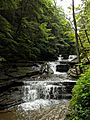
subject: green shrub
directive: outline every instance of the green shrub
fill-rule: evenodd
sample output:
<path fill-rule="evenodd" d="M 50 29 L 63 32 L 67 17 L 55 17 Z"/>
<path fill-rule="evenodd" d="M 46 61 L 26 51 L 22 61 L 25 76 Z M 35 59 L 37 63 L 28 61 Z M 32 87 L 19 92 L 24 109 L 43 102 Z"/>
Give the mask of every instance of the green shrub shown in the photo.
<path fill-rule="evenodd" d="M 86 73 L 85 71 L 84 75 L 83 73 L 77 82 L 73 89 L 72 96 L 72 98 L 70 102 L 69 111 L 66 117 L 66 120 L 90 120 L 90 69 L 88 69 Z"/>

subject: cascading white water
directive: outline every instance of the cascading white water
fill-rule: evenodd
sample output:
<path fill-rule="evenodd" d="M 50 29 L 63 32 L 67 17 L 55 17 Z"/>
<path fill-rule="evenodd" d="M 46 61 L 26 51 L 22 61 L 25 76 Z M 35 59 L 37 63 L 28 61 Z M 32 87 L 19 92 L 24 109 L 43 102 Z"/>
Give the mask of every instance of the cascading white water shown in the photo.
<path fill-rule="evenodd" d="M 64 99 L 67 91 L 66 90 L 66 86 L 62 83 L 66 81 L 66 82 L 70 82 L 69 81 L 67 78 L 67 73 L 65 72 L 57 72 L 56 70 L 56 66 L 59 65 L 60 65 L 60 60 L 62 60 L 61 56 L 59 56 L 57 61 L 53 62 L 48 62 L 48 64 L 53 71 L 54 72 L 53 77 L 48 78 L 50 79 L 47 78 L 47 80 L 45 79 L 47 81 L 25 81 L 23 88 L 23 100 L 25 103 L 20 105 L 23 109 L 27 110 L 40 108 L 41 106 L 45 106 L 50 105 L 54 103 L 55 104 L 59 104 L 57 103 L 61 100 L 59 99 Z"/>
<path fill-rule="evenodd" d="M 23 101 L 27 102 L 37 99 L 38 95 L 37 97 L 37 90 L 33 89 L 32 90 L 30 85 L 26 85 L 28 86 L 24 86 L 23 90 L 24 92 L 22 93 L 24 93 L 23 97 Z"/>
<path fill-rule="evenodd" d="M 61 84 L 59 80 L 57 85 L 54 85 L 58 82 L 50 81 L 39 81 L 34 83 L 34 81 L 27 81 L 26 80 L 25 85 L 23 89 L 24 94 L 23 95 L 23 101 L 26 102 L 20 105 L 19 106 L 20 109 L 27 110 L 32 110 L 47 106 L 53 105 L 54 104 L 58 104 L 63 97 L 62 95 L 64 94 L 65 90 L 65 86 Z M 29 82 L 29 86 L 28 84 Z"/>
<path fill-rule="evenodd" d="M 48 62 L 48 63 L 50 67 L 53 71 L 55 75 L 58 75 L 62 78 L 67 78 L 67 73 L 65 72 L 60 72 L 56 71 L 56 66 L 59 65 L 60 65 L 60 61 L 62 61 L 62 59 L 63 59 L 61 55 L 59 55 L 58 60 L 53 62 Z"/>
<path fill-rule="evenodd" d="M 65 86 L 61 84 L 62 85 L 48 85 L 46 86 L 44 91 L 45 93 L 44 92 L 45 96 L 45 99 L 61 99 L 62 98 L 62 94 L 64 94 L 65 90 Z"/>
<path fill-rule="evenodd" d="M 56 71 L 56 66 L 60 64 L 59 61 L 54 61 L 56 62 L 50 62 L 48 63 L 51 69 L 53 70 L 54 74 L 59 74 L 61 73 Z"/>

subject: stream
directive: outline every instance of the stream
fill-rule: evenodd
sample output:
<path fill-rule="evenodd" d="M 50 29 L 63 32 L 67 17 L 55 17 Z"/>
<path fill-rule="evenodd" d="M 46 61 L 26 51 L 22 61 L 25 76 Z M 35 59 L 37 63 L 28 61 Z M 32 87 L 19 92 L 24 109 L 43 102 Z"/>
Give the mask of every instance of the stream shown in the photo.
<path fill-rule="evenodd" d="M 75 83 L 75 81 L 69 78 L 68 77 L 66 72 L 62 72 L 56 71 L 56 66 L 59 65 L 60 65 L 61 56 L 59 56 L 57 61 L 47 63 L 50 67 L 53 73 L 46 75 L 47 74 L 43 74 L 43 76 L 36 76 L 28 78 L 24 78 L 23 80 L 24 84 L 23 86 L 19 86 L 13 87 L 7 91 L 0 95 L 0 106 L 3 100 L 3 104 L 7 106 L 4 110 L 0 110 L 0 120 L 64 120 L 65 114 L 67 110 L 68 106 L 71 96 L 71 91 Z M 10 104 L 7 104 L 8 103 Z"/>

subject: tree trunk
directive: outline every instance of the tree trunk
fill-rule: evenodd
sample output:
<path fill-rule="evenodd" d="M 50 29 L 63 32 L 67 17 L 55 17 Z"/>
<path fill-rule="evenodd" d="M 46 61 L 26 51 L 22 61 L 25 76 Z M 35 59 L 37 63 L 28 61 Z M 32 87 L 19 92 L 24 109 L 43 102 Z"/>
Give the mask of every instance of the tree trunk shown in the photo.
<path fill-rule="evenodd" d="M 72 0 L 72 6 L 73 18 L 75 30 L 75 34 L 76 44 L 76 50 L 77 54 L 78 64 L 80 62 L 80 58 L 79 47 L 78 35 L 77 30 L 77 25 L 75 15 L 75 11 L 74 0 Z"/>

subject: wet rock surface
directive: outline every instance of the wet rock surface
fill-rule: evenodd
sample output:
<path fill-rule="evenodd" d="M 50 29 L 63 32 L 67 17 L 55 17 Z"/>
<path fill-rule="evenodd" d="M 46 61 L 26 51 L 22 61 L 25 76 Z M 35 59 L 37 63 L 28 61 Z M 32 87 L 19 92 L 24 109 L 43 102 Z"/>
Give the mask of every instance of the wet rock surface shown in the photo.
<path fill-rule="evenodd" d="M 69 101 L 60 101 L 62 102 L 57 105 L 53 105 L 50 107 L 41 108 L 37 110 L 27 111 L 19 110 L 21 109 L 17 110 L 16 108 L 14 109 L 10 109 L 7 111 L 8 110 L 4 111 L 2 111 L 4 110 L 0 111 L 0 120 L 64 120 L 66 114 L 67 108 L 68 110 Z"/>
<path fill-rule="evenodd" d="M 67 72 L 69 69 L 69 65 L 67 64 L 60 64 L 62 65 L 57 65 L 56 67 L 56 71 L 63 72 Z"/>
<path fill-rule="evenodd" d="M 50 108 L 48 108 L 40 110 L 40 112 L 36 111 L 34 114 L 32 111 L 31 115 L 31 119 L 34 120 L 64 120 L 65 116 L 68 106 L 68 102 L 62 102 L 62 104 L 59 104 L 55 106 L 53 106 Z M 35 114 L 36 112 L 36 116 Z"/>

